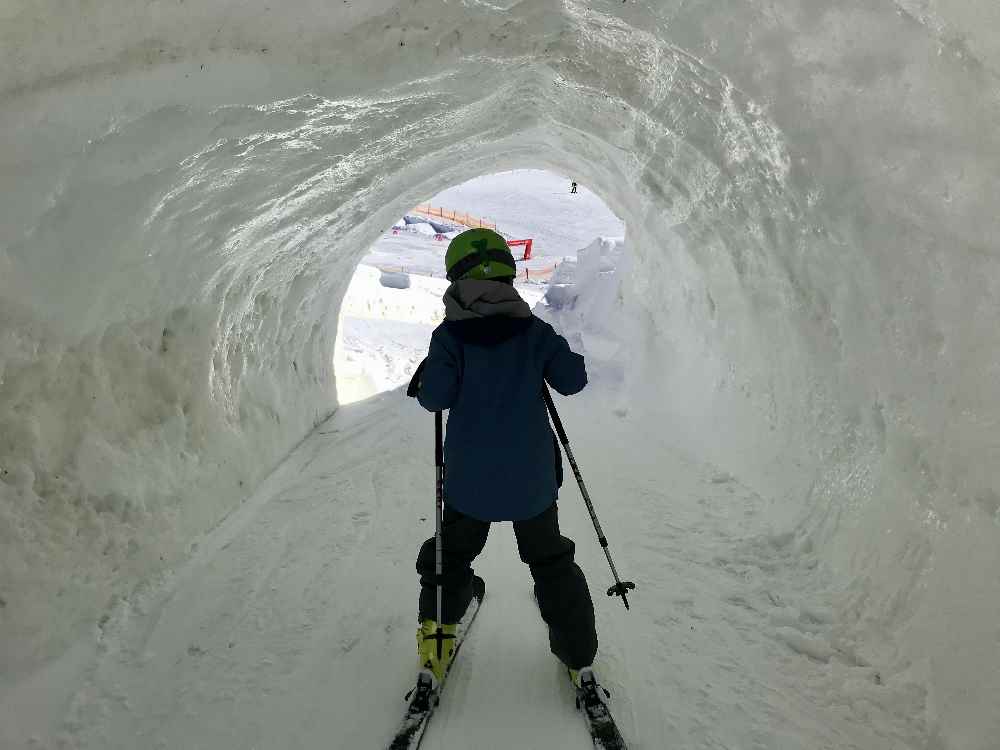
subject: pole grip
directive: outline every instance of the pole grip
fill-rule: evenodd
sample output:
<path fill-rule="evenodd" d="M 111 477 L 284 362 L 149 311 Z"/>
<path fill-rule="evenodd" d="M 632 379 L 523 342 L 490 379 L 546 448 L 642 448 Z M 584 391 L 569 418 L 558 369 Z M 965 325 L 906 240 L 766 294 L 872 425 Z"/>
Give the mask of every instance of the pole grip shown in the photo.
<path fill-rule="evenodd" d="M 553 421 L 557 434 L 562 445 L 568 446 L 568 439 L 561 420 L 555 406 L 551 395 L 547 386 L 543 381 L 543 397 L 548 411 Z"/>

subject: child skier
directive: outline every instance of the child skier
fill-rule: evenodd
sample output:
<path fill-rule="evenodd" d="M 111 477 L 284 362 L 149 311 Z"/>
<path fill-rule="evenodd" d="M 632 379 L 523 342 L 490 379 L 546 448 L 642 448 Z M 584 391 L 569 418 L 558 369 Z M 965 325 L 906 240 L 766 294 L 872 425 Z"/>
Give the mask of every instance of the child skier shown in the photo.
<path fill-rule="evenodd" d="M 548 422 L 542 391 L 544 381 L 564 396 L 578 393 L 587 383 L 585 362 L 550 325 L 535 317 L 514 288 L 515 261 L 503 237 L 488 229 L 472 229 L 453 238 L 446 252 L 447 277 L 452 283 L 444 295 L 445 321 L 433 332 L 428 355 L 414 376 L 409 390 L 429 412 L 450 410 L 445 445 L 445 503 L 442 526 L 442 619 L 444 632 L 452 637 L 473 596 L 483 597 L 484 585 L 470 565 L 484 548 L 491 522 L 512 521 L 521 560 L 529 566 L 542 619 L 548 626 L 551 652 L 565 664 L 576 684 L 595 682 L 591 667 L 597 649 L 594 610 L 586 579 L 574 560 L 575 543 L 560 534 L 556 502 L 562 472 L 559 448 Z M 441 680 L 453 655 L 453 639 L 447 640 L 440 660 L 434 635 L 436 628 L 435 538 L 423 543 L 415 565 L 420 576 L 418 651 L 421 666 Z"/>

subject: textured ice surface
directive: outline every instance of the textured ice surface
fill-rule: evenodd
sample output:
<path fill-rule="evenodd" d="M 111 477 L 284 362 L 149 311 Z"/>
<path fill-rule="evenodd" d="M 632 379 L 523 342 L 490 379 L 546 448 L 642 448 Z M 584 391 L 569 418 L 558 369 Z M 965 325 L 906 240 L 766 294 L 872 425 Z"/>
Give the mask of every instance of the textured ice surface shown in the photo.
<path fill-rule="evenodd" d="M 998 213 L 1000 36 L 993 1 L 618 2 L 614 0 L 298 3 L 292 10 L 265 2 L 181 4 L 111 1 L 99 4 L 7 3 L 0 13 L 0 574 L 0 672 L 14 680 L 58 652 L 140 580 L 188 555 L 190 542 L 225 515 L 336 402 L 332 366 L 338 303 L 357 260 L 384 228 L 427 195 L 483 173 L 527 166 L 552 168 L 591 187 L 626 221 L 633 262 L 622 298 L 631 351 L 625 373 L 634 405 L 651 423 L 773 501 L 774 549 L 836 581 L 830 636 L 854 661 L 881 665 L 880 680 L 918 683 L 931 746 L 987 749 L 998 735 L 1000 563 L 1000 266 Z M 879 696 L 860 691 L 859 712 Z M 834 664 L 828 680 L 847 680 Z"/>

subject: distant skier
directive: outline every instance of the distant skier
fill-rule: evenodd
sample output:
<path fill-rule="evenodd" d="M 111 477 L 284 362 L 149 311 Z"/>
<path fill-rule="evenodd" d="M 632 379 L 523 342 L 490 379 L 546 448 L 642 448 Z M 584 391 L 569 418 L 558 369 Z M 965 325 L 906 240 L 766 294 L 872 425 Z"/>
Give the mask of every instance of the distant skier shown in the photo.
<path fill-rule="evenodd" d="M 571 182 L 570 192 L 571 194 L 575 194 L 578 192 L 577 187 L 577 183 L 574 181 Z"/>
<path fill-rule="evenodd" d="M 514 288 L 515 261 L 503 237 L 488 229 L 472 229 L 452 239 L 446 253 L 447 277 L 452 283 L 444 295 L 445 321 L 433 331 L 428 355 L 411 381 L 410 391 L 429 412 L 450 410 L 445 445 L 445 504 L 443 522 L 442 620 L 445 633 L 453 635 L 475 592 L 481 595 L 484 585 L 470 565 L 485 547 L 491 521 L 512 521 L 521 560 L 529 565 L 540 614 L 548 626 L 551 651 L 565 664 L 578 688 L 582 675 L 593 681 L 591 666 L 597 649 L 594 609 L 584 574 L 574 561 L 575 543 L 560 534 L 556 501 L 562 478 L 561 459 L 542 396 L 543 381 L 565 396 L 580 392 L 588 382 L 584 361 L 550 325 L 535 317 Z M 420 576 L 418 651 L 420 664 L 441 679 L 454 653 L 447 647 L 439 661 L 436 642 L 429 637 L 436 632 L 435 538 L 423 543 L 415 565 Z"/>

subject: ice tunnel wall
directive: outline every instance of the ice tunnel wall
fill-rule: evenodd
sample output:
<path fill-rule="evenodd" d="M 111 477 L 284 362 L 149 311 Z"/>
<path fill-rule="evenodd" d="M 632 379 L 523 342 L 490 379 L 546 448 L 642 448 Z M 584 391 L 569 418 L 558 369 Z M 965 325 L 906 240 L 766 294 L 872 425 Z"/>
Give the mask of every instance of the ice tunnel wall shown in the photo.
<path fill-rule="evenodd" d="M 774 543 L 832 579 L 843 641 L 861 658 L 925 675 L 930 721 L 954 747 L 979 747 L 998 684 L 1000 469 L 998 190 L 997 11 L 991 3 L 881 2 L 578 2 L 574 1 L 297 3 L 281 9 L 259 1 L 236 4 L 135 3 L 7 4 L 0 13 L 0 475 L 0 618 L 3 673 L 20 675 L 56 653 L 118 598 L 185 556 L 195 538 L 223 517 L 336 402 L 332 356 L 338 304 L 356 262 L 380 231 L 415 202 L 468 177 L 518 166 L 549 166 L 594 187 L 627 223 L 634 268 L 625 289 L 630 397 L 654 424 L 775 498 Z"/>

